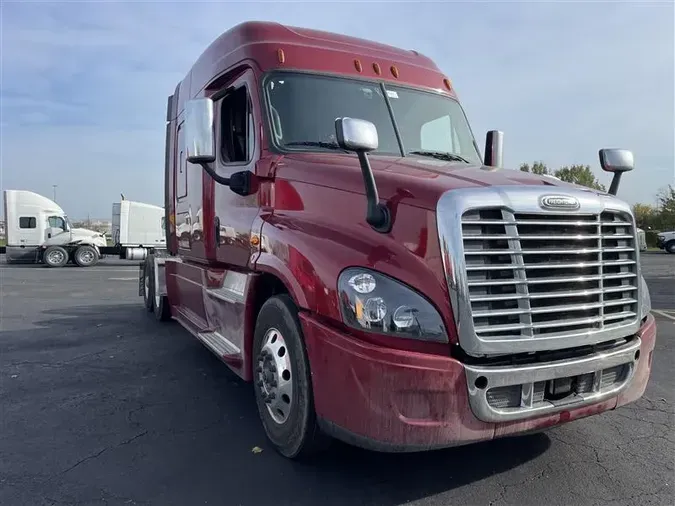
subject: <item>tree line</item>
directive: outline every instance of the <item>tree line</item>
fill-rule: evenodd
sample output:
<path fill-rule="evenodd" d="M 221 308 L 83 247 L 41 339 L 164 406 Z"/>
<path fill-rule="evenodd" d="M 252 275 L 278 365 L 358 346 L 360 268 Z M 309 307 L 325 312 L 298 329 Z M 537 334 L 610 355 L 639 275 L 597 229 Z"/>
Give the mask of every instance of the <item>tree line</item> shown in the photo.
<path fill-rule="evenodd" d="M 637 226 L 645 230 L 648 246 L 655 246 L 657 232 L 675 230 L 675 186 L 669 185 L 657 192 L 654 204 L 637 203 L 632 208 L 636 221 Z M 520 165 L 520 171 L 541 175 L 553 176 L 563 181 L 577 184 L 602 191 L 606 191 L 605 186 L 599 182 L 593 173 L 589 165 L 578 165 L 564 166 L 552 172 L 541 160 L 531 164 L 525 163 Z"/>

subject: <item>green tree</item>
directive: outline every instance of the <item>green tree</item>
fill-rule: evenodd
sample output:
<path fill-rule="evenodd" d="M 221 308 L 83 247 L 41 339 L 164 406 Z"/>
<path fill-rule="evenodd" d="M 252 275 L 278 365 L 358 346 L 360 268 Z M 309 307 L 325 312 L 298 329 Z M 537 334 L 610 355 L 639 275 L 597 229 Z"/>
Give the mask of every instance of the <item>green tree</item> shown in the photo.
<path fill-rule="evenodd" d="M 541 175 L 551 175 L 549 170 L 546 165 L 540 161 L 536 161 L 531 166 L 526 163 L 520 164 L 520 170 L 524 172 L 530 172 L 534 174 Z"/>
<path fill-rule="evenodd" d="M 574 165 L 570 166 L 564 166 L 555 171 L 554 175 L 563 181 L 580 185 L 602 191 L 606 191 L 605 186 L 600 183 L 595 176 L 588 165 Z"/>
<path fill-rule="evenodd" d="M 658 219 L 657 220 L 656 226 L 660 230 L 671 230 L 675 229 L 675 187 L 669 184 L 667 188 L 662 188 L 657 194 Z"/>
<path fill-rule="evenodd" d="M 637 226 L 645 230 L 654 229 L 656 226 L 656 220 L 658 216 L 657 209 L 653 206 L 646 204 L 637 203 L 632 208 L 635 218 Z"/>

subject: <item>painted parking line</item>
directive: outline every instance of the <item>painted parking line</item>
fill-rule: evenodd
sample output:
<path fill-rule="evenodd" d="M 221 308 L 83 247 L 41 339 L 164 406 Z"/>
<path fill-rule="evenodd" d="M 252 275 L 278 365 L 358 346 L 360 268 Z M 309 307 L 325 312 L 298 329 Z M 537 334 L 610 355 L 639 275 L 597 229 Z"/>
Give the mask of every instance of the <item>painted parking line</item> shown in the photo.
<path fill-rule="evenodd" d="M 675 321 L 675 310 L 660 310 L 652 309 L 652 311 L 651 312 L 672 320 Z"/>
<path fill-rule="evenodd" d="M 136 277 L 116 277 L 108 278 L 108 280 L 113 281 L 136 281 L 138 280 L 138 276 L 134 276 Z"/>

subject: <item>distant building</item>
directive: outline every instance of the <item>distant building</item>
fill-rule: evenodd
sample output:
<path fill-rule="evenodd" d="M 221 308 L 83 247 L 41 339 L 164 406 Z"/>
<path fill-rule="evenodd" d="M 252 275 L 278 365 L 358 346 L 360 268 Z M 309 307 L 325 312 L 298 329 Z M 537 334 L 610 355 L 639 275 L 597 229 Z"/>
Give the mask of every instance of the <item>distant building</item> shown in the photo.
<path fill-rule="evenodd" d="M 72 222 L 73 226 L 80 228 L 84 228 L 107 234 L 109 236 L 112 232 L 112 224 L 111 220 L 107 219 L 88 219 L 84 220 L 79 220 Z"/>

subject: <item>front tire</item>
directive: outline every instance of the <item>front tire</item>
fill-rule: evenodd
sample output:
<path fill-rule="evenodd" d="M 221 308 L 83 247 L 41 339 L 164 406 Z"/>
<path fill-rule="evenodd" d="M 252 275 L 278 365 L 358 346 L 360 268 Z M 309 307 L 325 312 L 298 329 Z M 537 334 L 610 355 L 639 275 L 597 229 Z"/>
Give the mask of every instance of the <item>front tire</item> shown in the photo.
<path fill-rule="evenodd" d="M 154 313 L 156 320 L 164 322 L 172 319 L 171 310 L 167 296 L 163 295 L 159 297 L 159 302 L 157 302 L 155 295 L 156 294 L 154 257 L 151 255 L 148 256 L 144 265 L 144 303 L 147 311 Z"/>
<path fill-rule="evenodd" d="M 152 263 L 146 260 L 143 268 L 143 277 L 144 287 L 143 291 L 144 305 L 148 312 L 154 312 L 154 305 L 153 301 L 154 297 L 154 287 L 152 282 L 153 276 L 152 278 L 153 267 Z"/>
<path fill-rule="evenodd" d="M 43 252 L 43 261 L 48 267 L 53 268 L 62 267 L 66 265 L 68 261 L 69 256 L 67 250 L 60 246 L 50 246 Z"/>
<path fill-rule="evenodd" d="M 280 295 L 268 299 L 263 305 L 257 318 L 253 346 L 253 375 L 255 396 L 258 409 L 267 437 L 281 455 L 291 459 L 303 458 L 318 453 L 326 447 L 329 440 L 321 431 L 317 424 L 313 396 L 309 363 L 303 339 L 296 306 L 288 295 Z"/>
<path fill-rule="evenodd" d="M 98 252 L 94 247 L 87 245 L 82 245 L 77 248 L 74 254 L 74 260 L 76 264 L 80 267 L 90 267 L 95 265 L 98 263 L 100 256 Z"/>
<path fill-rule="evenodd" d="M 169 303 L 167 296 L 160 296 L 158 304 L 154 295 L 152 301 L 153 306 L 153 310 L 156 320 L 163 322 L 171 320 L 171 311 Z M 153 287 L 153 293 L 154 291 L 154 285 Z"/>
<path fill-rule="evenodd" d="M 672 240 L 667 243 L 666 243 L 664 248 L 666 252 L 670 253 L 671 254 L 675 254 L 675 240 Z"/>

